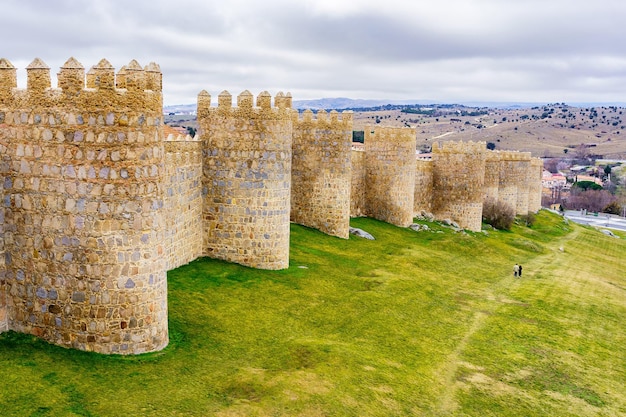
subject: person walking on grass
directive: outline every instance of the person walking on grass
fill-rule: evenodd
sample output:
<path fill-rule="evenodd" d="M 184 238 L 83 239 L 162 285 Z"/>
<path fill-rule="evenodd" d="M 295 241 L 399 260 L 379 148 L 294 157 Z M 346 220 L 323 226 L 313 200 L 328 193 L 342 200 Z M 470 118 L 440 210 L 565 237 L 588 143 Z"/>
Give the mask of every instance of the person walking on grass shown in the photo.
<path fill-rule="evenodd" d="M 520 278 L 522 275 L 522 266 L 520 263 L 518 270 L 519 268 L 518 275 Z"/>
<path fill-rule="evenodd" d="M 514 277 L 518 277 L 520 270 L 520 268 L 518 264 L 516 263 L 513 268 L 514 276 Z"/>

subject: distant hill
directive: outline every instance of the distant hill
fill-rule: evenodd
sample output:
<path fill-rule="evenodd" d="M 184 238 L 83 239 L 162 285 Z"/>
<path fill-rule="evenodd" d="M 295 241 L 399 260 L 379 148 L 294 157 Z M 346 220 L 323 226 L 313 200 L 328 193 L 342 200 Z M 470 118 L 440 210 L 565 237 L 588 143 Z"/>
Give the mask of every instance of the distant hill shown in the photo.
<path fill-rule="evenodd" d="M 387 105 L 399 105 L 418 104 L 418 100 L 389 100 L 383 99 L 379 100 L 371 99 L 330 98 L 320 98 L 322 99 L 304 100 L 293 100 L 293 108 L 300 110 L 309 109 L 313 110 L 328 109 L 335 109 L 339 110 L 357 108 L 372 108 Z M 196 104 L 181 104 L 179 105 L 168 105 L 164 106 L 164 113 L 168 114 L 172 113 L 177 114 L 191 114 L 196 112 Z M 427 102 L 421 102 L 425 104 Z"/>
<path fill-rule="evenodd" d="M 516 150 L 528 152 L 540 157 L 573 157 L 582 152 L 598 158 L 626 159 L 626 109 L 620 106 L 585 106 L 560 103 L 535 105 L 531 103 L 495 103 L 479 102 L 459 104 L 441 104 L 425 101 L 420 104 L 413 100 L 370 100 L 343 98 L 324 98 L 313 100 L 294 100 L 293 107 L 298 110 L 309 109 L 316 111 L 321 109 L 354 110 L 354 131 L 365 130 L 368 126 L 411 127 L 416 128 L 417 148 L 423 152 L 430 152 L 433 141 L 485 141 L 497 150 Z M 164 106 L 165 123 L 173 127 L 197 129 L 195 104 Z"/>
<path fill-rule="evenodd" d="M 197 108 L 197 104 L 193 104 L 168 105 L 163 107 L 163 114 L 195 114 Z"/>
<path fill-rule="evenodd" d="M 293 100 L 293 108 L 300 110 L 308 109 L 315 110 L 325 109 L 326 110 L 334 109 L 338 110 L 375 108 L 387 105 L 442 105 L 442 102 L 435 100 L 420 100 L 416 99 L 406 100 L 378 99 L 355 99 L 341 97 L 337 98 L 325 98 L 306 100 Z M 522 109 L 543 106 L 550 103 L 540 102 L 514 102 L 463 101 L 453 104 L 469 107 L 503 109 Z M 195 114 L 196 110 L 196 104 L 189 104 L 167 105 L 164 108 L 164 114 Z M 608 106 L 626 107 L 626 103 L 567 103 L 568 106 L 579 107 Z"/>
<path fill-rule="evenodd" d="M 369 108 L 378 107 L 391 104 L 394 105 L 400 105 L 417 104 L 421 102 L 417 100 L 404 100 L 374 99 L 361 99 L 339 98 L 320 98 L 322 99 L 304 100 L 293 100 L 293 107 L 296 109 L 309 109 L 313 110 L 328 109 L 334 109 L 338 110 L 358 108 Z M 426 103 L 425 101 L 421 101 L 422 105 Z"/>

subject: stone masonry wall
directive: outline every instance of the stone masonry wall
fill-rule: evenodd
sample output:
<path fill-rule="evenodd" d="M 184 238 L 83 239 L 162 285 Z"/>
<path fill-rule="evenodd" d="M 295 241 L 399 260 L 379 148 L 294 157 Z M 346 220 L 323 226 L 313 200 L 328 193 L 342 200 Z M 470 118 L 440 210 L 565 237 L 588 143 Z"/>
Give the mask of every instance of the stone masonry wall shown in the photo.
<path fill-rule="evenodd" d="M 416 159 L 416 166 L 415 182 L 414 193 L 414 214 L 420 214 L 421 212 L 432 213 L 433 185 L 433 165 L 432 160 Z"/>
<path fill-rule="evenodd" d="M 480 231 L 482 224 L 482 205 L 484 192 L 483 190 L 485 173 L 486 147 L 484 142 L 445 142 L 441 144 L 434 143 L 432 148 L 433 158 L 433 214 L 437 220 L 451 219 L 457 222 L 460 227 L 474 231 Z"/>
<path fill-rule="evenodd" d="M 166 213 L 165 242 L 166 270 L 170 270 L 190 262 L 202 255 L 202 149 L 200 140 L 185 136 L 175 137 L 171 134 L 165 141 L 165 201 L 164 208 Z"/>
<path fill-rule="evenodd" d="M 402 227 L 408 227 L 413 221 L 415 177 L 416 167 L 415 151 L 416 147 L 416 133 L 414 128 L 383 128 L 377 127 L 375 132 L 369 125 L 365 130 L 366 192 L 366 215 Z"/>
<path fill-rule="evenodd" d="M 10 166 L 10 162 L 8 154 L 8 137 L 4 135 L 0 134 L 0 222 L 0 333 L 8 330 L 7 301 L 7 287 L 5 261 L 5 222 L 4 185 Z M 2 68 L 7 66 L 8 62 L 3 59 L 0 62 L 0 72 L 2 72 Z M 6 91 L 2 92 L 3 88 L 0 84 L 0 97 L 6 94 Z M 2 127 L 4 120 L 0 120 L 0 132 Z M 0 77 L 0 82 L 2 81 L 2 77 Z"/>
<path fill-rule="evenodd" d="M 498 199 L 498 193 L 500 181 L 500 176 L 501 156 L 499 151 L 488 151 L 486 152 L 484 186 L 484 201 L 490 200 L 497 201 Z"/>
<path fill-rule="evenodd" d="M 291 222 L 317 229 L 327 234 L 347 239 L 349 235 L 351 171 L 352 112 L 344 112 L 340 120 L 336 111 L 332 111 L 329 118 L 325 111 L 319 111 L 315 120 L 311 111 L 307 110 L 300 119 L 294 111 L 293 130 L 293 140 L 291 180 Z"/>
<path fill-rule="evenodd" d="M 27 67 L 27 89 L 16 89 L 16 70 L 5 59 L 0 67 L 0 139 L 3 161 L 10 160 L 8 172 L 4 176 L 4 232 L 8 322 L 10 329 L 35 335 L 59 345 L 104 353 L 140 353 L 162 349 L 168 342 L 166 278 L 163 249 L 163 164 L 161 73 L 156 63 L 143 68 L 131 60 L 116 85 L 114 68 L 104 59 L 90 70 L 85 89 L 85 71 L 80 63 L 71 57 L 58 73 L 58 89 L 50 88 L 50 69 L 38 58 Z"/>
<path fill-rule="evenodd" d="M 530 152 L 520 152 L 521 158 L 519 162 L 519 168 L 521 172 L 518 179 L 518 186 L 516 210 L 516 215 L 527 215 L 529 206 L 529 172 L 531 168 L 530 164 L 531 154 Z"/>
<path fill-rule="evenodd" d="M 204 91 L 198 95 L 199 138 L 162 136 L 162 75 L 156 63 L 142 68 L 134 59 L 117 73 L 105 59 L 88 71 L 71 57 L 58 73 L 58 88 L 51 88 L 49 68 L 38 58 L 27 67 L 27 89 L 17 89 L 17 71 L 7 59 L 0 59 L 0 259 L 0 331 L 10 330 L 32 334 L 59 345 L 104 353 L 135 354 L 163 349 L 168 343 L 166 271 L 204 255 L 261 269 L 283 269 L 289 266 L 290 214 L 293 206 L 293 221 L 345 238 L 351 216 L 367 215 L 405 228 L 412 222 L 414 211 L 432 211 L 438 219 L 451 218 L 467 229 L 480 230 L 483 198 L 489 194 L 512 205 L 520 215 L 540 208 L 542 162 L 525 153 L 504 152 L 486 156 L 485 143 L 450 143 L 433 147 L 433 161 L 415 160 L 415 129 L 367 128 L 364 150 L 350 146 L 352 116 L 320 113 L 315 121 L 309 112 L 299 121 L 289 95 L 277 94 L 273 108 L 271 95 L 263 91 L 253 107 L 253 95 L 246 91 L 239 95 L 235 108 L 230 93 L 221 93 L 216 107 L 211 107 L 211 97 Z"/>
<path fill-rule="evenodd" d="M 283 269 L 289 266 L 289 256 L 292 120 L 291 97 L 280 94 L 275 98 L 276 107 L 272 107 L 270 93 L 262 92 L 257 99 L 257 106 L 253 108 L 253 95 L 246 91 L 238 95 L 238 107 L 232 107 L 232 97 L 227 91 L 220 94 L 217 107 L 210 107 L 211 99 L 209 94 L 203 90 L 198 96 L 198 118 L 203 144 L 203 230 L 203 253 L 208 256 L 261 269 Z"/>
<path fill-rule="evenodd" d="M 351 152 L 351 174 L 350 217 L 360 217 L 365 216 L 366 173 L 365 164 L 365 150 L 360 148 L 357 149 L 353 148 Z"/>
<path fill-rule="evenodd" d="M 529 188 L 528 179 L 528 172 L 530 165 L 530 153 L 524 152 L 504 151 L 499 153 L 501 158 L 499 187 L 498 190 L 498 200 L 509 205 L 515 209 L 516 215 L 524 215 L 528 213 L 528 192 Z"/>
<path fill-rule="evenodd" d="M 543 161 L 539 158 L 531 158 L 528 174 L 528 184 L 529 188 L 528 195 L 528 211 L 530 212 L 537 213 L 541 208 L 542 184 L 541 182 L 543 169 Z"/>

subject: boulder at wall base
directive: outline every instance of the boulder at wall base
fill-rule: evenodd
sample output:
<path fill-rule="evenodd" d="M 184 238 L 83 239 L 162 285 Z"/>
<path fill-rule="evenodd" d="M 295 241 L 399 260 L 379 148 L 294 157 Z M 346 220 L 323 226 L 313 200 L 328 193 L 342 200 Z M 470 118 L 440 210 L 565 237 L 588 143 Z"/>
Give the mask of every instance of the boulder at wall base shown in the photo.
<path fill-rule="evenodd" d="M 375 240 L 375 239 L 372 235 L 367 232 L 366 232 L 361 229 L 350 227 L 349 232 L 351 234 L 360 237 L 370 240 Z"/>
<path fill-rule="evenodd" d="M 418 232 L 421 231 L 428 231 L 431 229 L 427 226 L 429 225 L 423 225 L 414 223 L 409 226 L 410 229 Z"/>

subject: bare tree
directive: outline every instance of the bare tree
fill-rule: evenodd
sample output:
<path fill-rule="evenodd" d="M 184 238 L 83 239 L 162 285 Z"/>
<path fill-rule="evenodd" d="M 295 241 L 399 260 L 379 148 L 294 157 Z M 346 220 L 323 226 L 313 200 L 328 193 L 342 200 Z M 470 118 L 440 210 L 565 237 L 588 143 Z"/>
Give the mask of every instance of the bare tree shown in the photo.
<path fill-rule="evenodd" d="M 575 148 L 575 158 L 578 160 L 582 161 L 586 161 L 589 157 L 589 149 L 587 145 L 583 143 L 582 143 Z"/>
<path fill-rule="evenodd" d="M 602 212 L 605 207 L 617 200 L 617 198 L 609 192 L 605 190 L 582 190 L 573 186 L 570 194 L 565 204 L 568 209 L 576 210 L 585 209 L 591 212 Z"/>
<path fill-rule="evenodd" d="M 559 159 L 555 158 L 550 158 L 548 159 L 544 159 L 544 169 L 545 169 L 554 174 L 558 172 L 558 170 L 557 166 L 559 162 Z"/>

